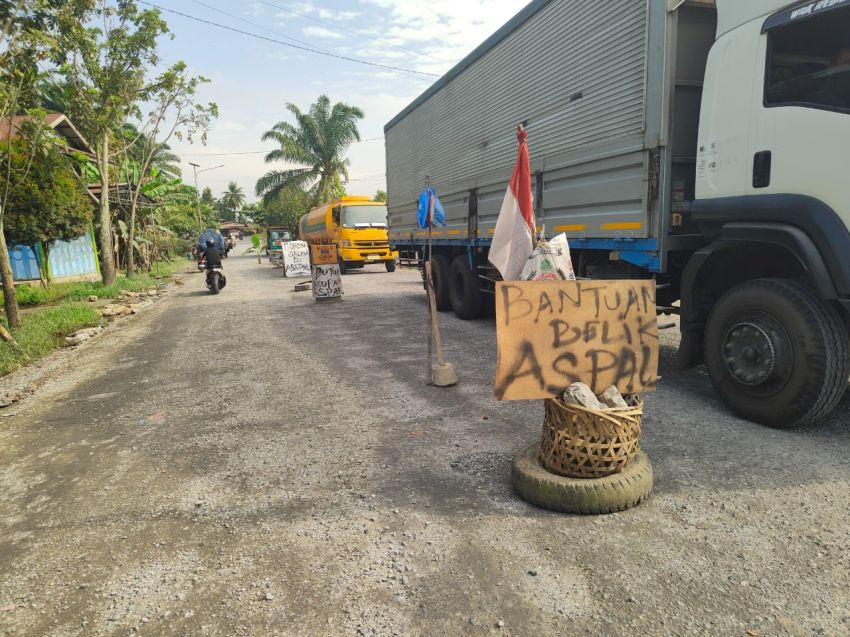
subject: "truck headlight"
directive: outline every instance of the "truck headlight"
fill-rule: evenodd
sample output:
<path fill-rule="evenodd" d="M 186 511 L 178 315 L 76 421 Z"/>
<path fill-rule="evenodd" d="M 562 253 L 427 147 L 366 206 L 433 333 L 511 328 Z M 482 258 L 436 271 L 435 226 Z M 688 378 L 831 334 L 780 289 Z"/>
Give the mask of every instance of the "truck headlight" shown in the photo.
<path fill-rule="evenodd" d="M 342 243 L 344 247 L 350 247 L 351 243 L 350 244 L 350 240 L 344 239 Z"/>

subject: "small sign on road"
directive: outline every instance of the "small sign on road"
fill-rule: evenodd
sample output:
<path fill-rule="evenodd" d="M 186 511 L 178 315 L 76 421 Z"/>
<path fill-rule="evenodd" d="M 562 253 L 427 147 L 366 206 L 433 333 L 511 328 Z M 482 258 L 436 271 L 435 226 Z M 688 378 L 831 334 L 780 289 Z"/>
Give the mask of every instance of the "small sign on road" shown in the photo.
<path fill-rule="evenodd" d="M 310 244 L 311 262 L 313 266 L 324 265 L 333 265 L 337 264 L 337 248 L 335 244 Z"/>

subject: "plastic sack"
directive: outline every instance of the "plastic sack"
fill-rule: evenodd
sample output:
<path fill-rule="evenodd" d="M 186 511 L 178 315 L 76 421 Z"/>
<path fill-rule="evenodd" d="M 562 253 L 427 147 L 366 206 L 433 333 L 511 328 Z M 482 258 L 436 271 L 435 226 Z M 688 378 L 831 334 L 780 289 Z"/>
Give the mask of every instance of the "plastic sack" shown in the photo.
<path fill-rule="evenodd" d="M 223 238 L 220 233 L 212 229 L 205 229 L 200 235 L 198 239 L 198 245 L 205 248 L 207 241 L 212 240 L 219 251 L 222 251 L 224 247 Z"/>
<path fill-rule="evenodd" d="M 430 226 L 446 226 L 446 220 L 445 211 L 437 196 L 436 190 L 429 186 L 420 193 L 418 208 L 418 221 L 419 227 L 427 229 Z"/>
<path fill-rule="evenodd" d="M 524 266 L 519 279 L 525 281 L 560 280 L 576 280 L 572 263 L 569 245 L 566 234 L 560 234 L 548 242 L 540 241 Z"/>

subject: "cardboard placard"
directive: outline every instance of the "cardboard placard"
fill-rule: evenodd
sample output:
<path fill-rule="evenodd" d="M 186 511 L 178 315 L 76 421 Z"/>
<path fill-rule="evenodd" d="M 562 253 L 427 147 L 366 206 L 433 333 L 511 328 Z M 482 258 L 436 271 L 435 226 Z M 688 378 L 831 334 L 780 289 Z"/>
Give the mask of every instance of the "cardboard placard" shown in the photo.
<path fill-rule="evenodd" d="M 319 265 L 313 266 L 313 297 L 317 301 L 340 300 L 343 295 L 340 270 L 338 265 L 335 263 L 332 265 Z"/>
<path fill-rule="evenodd" d="M 657 379 L 659 350 L 654 281 L 638 280 L 612 281 L 577 281 L 499 282 L 496 287 L 496 314 L 498 357 L 494 392 L 497 400 L 528 400 L 555 397 L 576 381 L 586 383 L 598 395 L 614 384 L 624 394 L 654 391 Z"/>
<path fill-rule="evenodd" d="M 303 277 L 310 276 L 311 271 L 310 266 L 308 243 L 301 241 L 291 241 L 282 243 L 284 274 L 285 277 Z"/>
<path fill-rule="evenodd" d="M 334 265 L 338 263 L 337 258 L 337 246 L 334 244 L 310 244 L 311 261 L 312 265 Z"/>

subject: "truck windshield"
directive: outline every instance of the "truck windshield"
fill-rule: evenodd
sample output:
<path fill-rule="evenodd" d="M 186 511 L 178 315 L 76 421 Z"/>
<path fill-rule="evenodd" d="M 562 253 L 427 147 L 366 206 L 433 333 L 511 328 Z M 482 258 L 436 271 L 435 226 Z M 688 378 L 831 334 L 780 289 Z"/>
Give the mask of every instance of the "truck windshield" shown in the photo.
<path fill-rule="evenodd" d="M 386 227 L 387 223 L 387 208 L 384 206 L 343 206 L 342 226 L 347 228 L 366 227 Z"/>
<path fill-rule="evenodd" d="M 850 6 L 779 27 L 769 31 L 767 82 L 765 101 L 766 106 L 798 106 L 845 112 L 850 112 Z"/>

